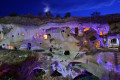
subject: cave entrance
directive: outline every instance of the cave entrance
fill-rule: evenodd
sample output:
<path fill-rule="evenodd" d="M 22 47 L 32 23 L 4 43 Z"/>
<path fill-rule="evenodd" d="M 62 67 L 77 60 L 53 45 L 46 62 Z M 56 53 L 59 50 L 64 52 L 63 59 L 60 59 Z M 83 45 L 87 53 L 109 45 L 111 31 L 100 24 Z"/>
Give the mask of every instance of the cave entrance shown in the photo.
<path fill-rule="evenodd" d="M 64 55 L 70 55 L 70 51 L 66 50 L 64 53 Z"/>

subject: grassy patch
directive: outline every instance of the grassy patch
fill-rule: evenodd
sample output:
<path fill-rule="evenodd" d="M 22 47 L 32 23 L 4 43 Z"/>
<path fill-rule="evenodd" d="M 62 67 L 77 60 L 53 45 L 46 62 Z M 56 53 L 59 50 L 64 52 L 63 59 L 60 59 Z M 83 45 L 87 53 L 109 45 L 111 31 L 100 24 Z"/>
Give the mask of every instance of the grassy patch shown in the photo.
<path fill-rule="evenodd" d="M 4 63 L 9 63 L 10 64 L 23 61 L 29 56 L 34 56 L 34 54 L 30 51 L 26 51 L 28 50 L 23 51 L 17 50 L 18 51 L 12 50 L 1 50 L 0 53 L 0 65 Z"/>
<path fill-rule="evenodd" d="M 8 77 L 4 76 L 6 77 L 0 77 L 0 80 L 16 80 L 13 78 Z"/>

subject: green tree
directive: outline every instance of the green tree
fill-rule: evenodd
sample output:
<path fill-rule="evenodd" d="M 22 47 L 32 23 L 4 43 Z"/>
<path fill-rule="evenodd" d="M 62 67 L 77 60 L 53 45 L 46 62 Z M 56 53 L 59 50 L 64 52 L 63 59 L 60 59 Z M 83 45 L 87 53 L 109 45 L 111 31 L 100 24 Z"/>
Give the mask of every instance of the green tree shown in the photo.
<path fill-rule="evenodd" d="M 98 12 L 94 12 L 90 15 L 93 16 L 98 16 L 102 13 Z"/>
<path fill-rule="evenodd" d="M 36 17 L 31 13 L 28 14 L 24 16 L 30 18 L 32 18 Z"/>
<path fill-rule="evenodd" d="M 56 18 L 61 18 L 60 14 L 58 14 L 57 13 Z"/>
<path fill-rule="evenodd" d="M 70 17 L 71 17 L 71 14 L 72 13 L 69 12 L 65 13 L 65 17 L 64 15 L 65 18 Z"/>
<path fill-rule="evenodd" d="M 10 13 L 9 16 L 12 17 L 16 17 L 17 16 L 17 12 L 13 12 L 15 13 Z"/>
<path fill-rule="evenodd" d="M 38 16 L 38 17 L 42 17 L 43 16 L 41 11 L 40 13 L 39 11 Z"/>
<path fill-rule="evenodd" d="M 51 11 L 49 11 L 45 13 L 45 17 L 46 17 L 50 18 L 53 17 L 53 13 L 52 15 Z"/>

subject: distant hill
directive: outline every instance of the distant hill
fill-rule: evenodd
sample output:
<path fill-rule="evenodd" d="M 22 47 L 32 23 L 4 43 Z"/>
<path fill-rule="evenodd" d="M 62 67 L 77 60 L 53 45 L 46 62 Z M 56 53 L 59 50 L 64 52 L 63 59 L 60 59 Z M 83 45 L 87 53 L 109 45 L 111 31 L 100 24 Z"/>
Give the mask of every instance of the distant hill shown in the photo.
<path fill-rule="evenodd" d="M 94 16 L 88 17 L 75 17 L 61 18 L 53 18 L 55 17 L 51 18 L 41 17 L 42 18 L 38 17 L 31 17 L 33 18 L 27 17 L 23 17 L 19 16 L 15 17 L 11 17 L 7 16 L 3 18 L 0 18 L 0 24 L 13 24 L 28 25 L 33 25 L 38 26 L 42 24 L 51 23 L 63 23 L 71 21 L 77 21 L 82 24 L 83 23 L 90 23 L 88 22 L 97 23 L 104 24 L 105 23 L 109 23 L 110 24 L 116 22 L 120 22 L 120 14 L 109 14 L 107 15 Z"/>

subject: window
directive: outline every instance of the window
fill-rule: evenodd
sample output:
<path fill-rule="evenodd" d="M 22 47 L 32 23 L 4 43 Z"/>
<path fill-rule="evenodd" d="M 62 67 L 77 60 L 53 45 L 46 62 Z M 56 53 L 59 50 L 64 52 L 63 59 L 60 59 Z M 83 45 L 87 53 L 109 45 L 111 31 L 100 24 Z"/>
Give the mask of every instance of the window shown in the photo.
<path fill-rule="evenodd" d="M 84 39 L 83 44 L 87 44 L 87 40 L 85 40 Z"/>
<path fill-rule="evenodd" d="M 91 36 L 90 39 L 90 41 L 93 41 L 97 39 L 95 36 Z"/>
<path fill-rule="evenodd" d="M 43 35 L 43 38 L 46 39 L 47 39 L 47 35 Z"/>
<path fill-rule="evenodd" d="M 100 31 L 100 35 L 103 35 L 103 33 L 104 32 Z"/>
<path fill-rule="evenodd" d="M 9 44 L 8 49 L 10 49 L 10 45 Z"/>
<path fill-rule="evenodd" d="M 100 46 L 100 41 L 98 41 L 96 45 L 96 48 L 99 48 Z"/>
<path fill-rule="evenodd" d="M 38 37 L 39 36 L 36 32 L 36 36 Z"/>
<path fill-rule="evenodd" d="M 5 44 L 2 45 L 5 46 Z"/>
<path fill-rule="evenodd" d="M 11 36 L 14 37 L 14 35 Z"/>
<path fill-rule="evenodd" d="M 46 34 L 47 36 L 47 38 L 51 38 L 51 35 L 50 34 Z"/>
<path fill-rule="evenodd" d="M 13 46 L 11 46 L 11 50 L 13 50 Z"/>
<path fill-rule="evenodd" d="M 112 43 L 116 44 L 117 42 L 117 38 L 116 40 L 115 38 L 111 40 L 111 44 Z"/>
<path fill-rule="evenodd" d="M 84 31 L 85 32 L 89 30 L 91 28 L 85 28 Z"/>
<path fill-rule="evenodd" d="M 24 36 L 24 33 L 22 33 L 22 36 Z"/>

